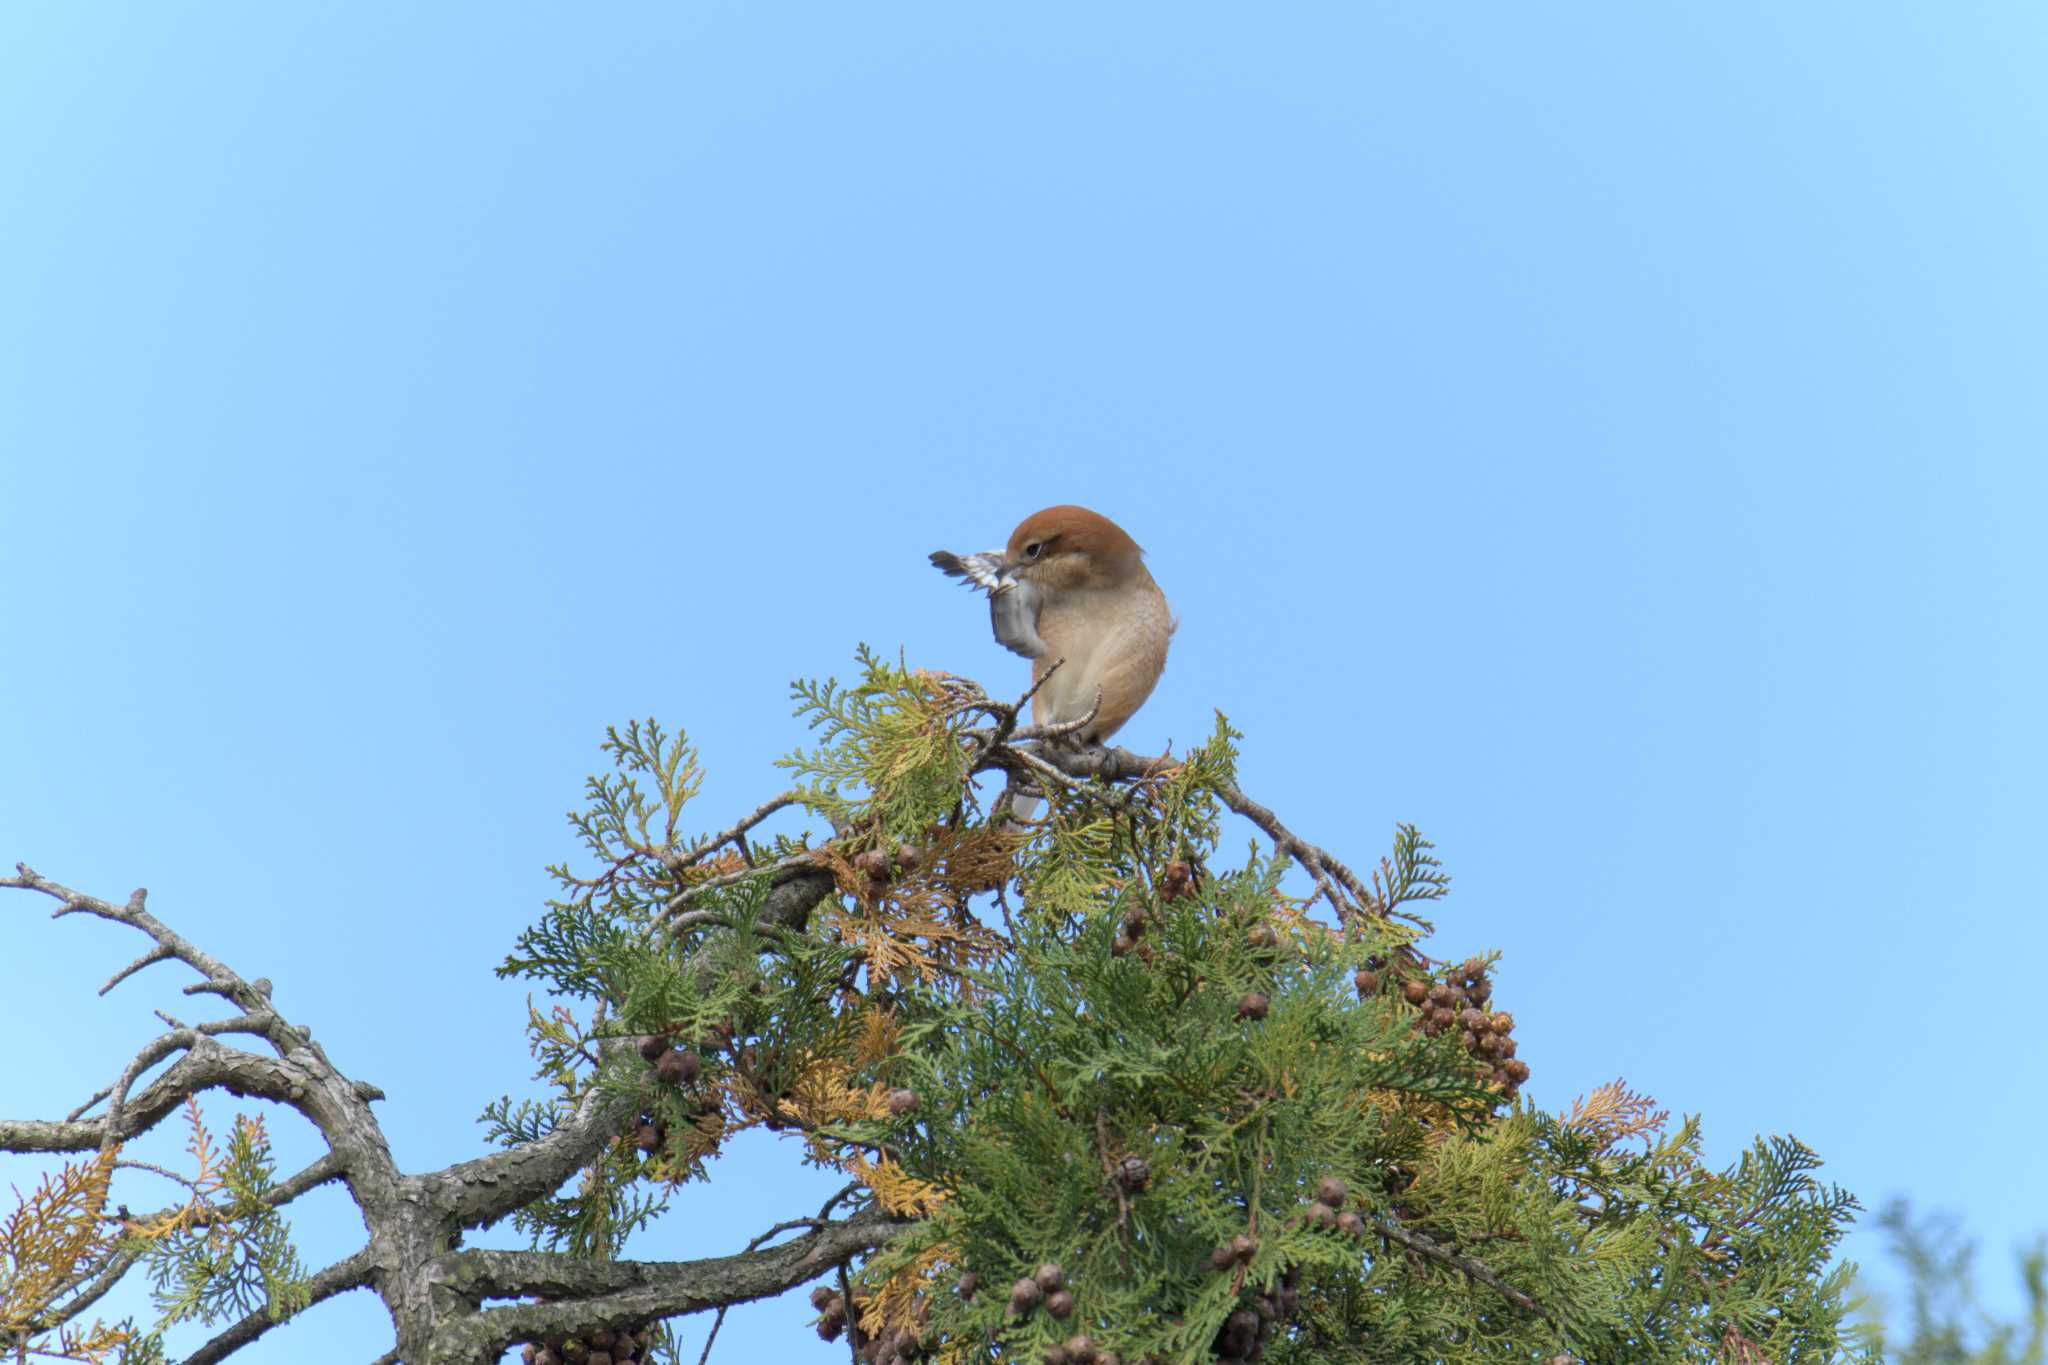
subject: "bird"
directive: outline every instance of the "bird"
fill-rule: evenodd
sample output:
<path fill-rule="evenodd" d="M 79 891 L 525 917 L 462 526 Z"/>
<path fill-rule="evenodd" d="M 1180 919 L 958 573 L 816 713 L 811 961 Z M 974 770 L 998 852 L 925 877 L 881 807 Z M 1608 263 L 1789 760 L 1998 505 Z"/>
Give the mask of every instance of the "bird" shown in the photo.
<path fill-rule="evenodd" d="M 988 593 L 995 640 L 1032 663 L 1032 719 L 1039 727 L 1086 721 L 1071 733 L 1081 742 L 1105 742 L 1145 703 L 1162 674 L 1176 623 L 1163 593 L 1144 564 L 1142 548 L 1119 525 L 1092 509 L 1060 504 L 1031 514 L 1016 527 L 1003 550 L 960 556 L 944 550 L 929 555 L 936 568 Z"/>

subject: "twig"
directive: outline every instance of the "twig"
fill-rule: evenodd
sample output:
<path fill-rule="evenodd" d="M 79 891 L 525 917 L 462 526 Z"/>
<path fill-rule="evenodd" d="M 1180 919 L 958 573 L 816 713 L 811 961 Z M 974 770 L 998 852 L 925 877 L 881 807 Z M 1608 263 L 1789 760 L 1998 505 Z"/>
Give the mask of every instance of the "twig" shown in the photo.
<path fill-rule="evenodd" d="M 1017 729 L 1017 722 L 1025 707 L 1065 664 L 1066 660 L 1062 658 L 1054 661 L 1043 673 L 1036 676 L 1030 686 L 1015 703 L 1004 710 L 1001 704 L 991 704 L 984 707 L 998 714 L 998 723 L 984 748 L 986 752 L 1006 742 Z"/>
<path fill-rule="evenodd" d="M 726 843 L 734 843 L 745 860 L 751 865 L 751 857 L 743 836 L 752 828 L 779 811 L 797 802 L 800 798 L 798 792 L 792 789 L 764 802 L 727 829 L 708 837 L 690 853 L 681 857 L 679 862 L 671 865 L 677 869 L 693 865 Z"/>
<path fill-rule="evenodd" d="M 1116 1197 L 1118 1208 L 1117 1223 L 1120 1259 L 1127 1274 L 1130 1269 L 1129 1201 L 1122 1182 L 1118 1177 L 1117 1165 L 1112 1155 L 1112 1149 L 1105 1108 L 1098 1107 L 1096 1113 L 1096 1129 L 1098 1141 L 1098 1151 L 1105 1175 Z"/>
<path fill-rule="evenodd" d="M 1301 838 L 1285 825 L 1271 809 L 1247 796 L 1234 782 L 1217 786 L 1216 795 L 1226 808 L 1252 822 L 1272 840 L 1276 851 L 1296 862 L 1316 882 L 1318 895 L 1327 896 L 1343 920 L 1362 913 L 1397 917 L 1419 924 L 1415 916 L 1384 906 L 1366 882 L 1327 851 Z M 1149 757 L 1116 747 L 1047 745 L 1029 753 L 1005 745 L 1002 757 L 1015 757 L 1034 772 L 1047 765 L 1056 768 L 1068 779 L 1098 777 L 1111 782 L 1142 782 L 1172 761 L 1165 756 Z M 1010 766 L 992 751 L 987 760 L 989 766 Z"/>
<path fill-rule="evenodd" d="M 750 1253 L 781 1232 L 800 1227 L 815 1229 L 823 1226 L 832 1210 L 841 1200 L 862 1187 L 860 1182 L 852 1181 L 828 1199 L 815 1217 L 794 1219 L 779 1223 L 748 1243 L 745 1250 Z M 729 1305 L 720 1305 L 700 1355 L 698 1365 L 706 1365 L 719 1331 L 725 1319 Z"/>
<path fill-rule="evenodd" d="M 1103 690 L 1097 687 L 1094 702 L 1085 715 L 1068 721 L 1022 727 L 1015 732 L 1013 737 L 1018 741 L 1056 739 L 1071 736 L 1091 725 L 1099 715 L 1103 699 Z"/>
<path fill-rule="evenodd" d="M 708 891 L 732 885 L 756 876 L 771 874 L 789 869 L 816 865 L 812 850 L 805 850 L 781 859 L 767 867 L 749 866 L 727 873 L 720 874 L 694 884 L 670 898 L 653 918 L 650 931 L 659 931 L 665 927 L 671 915 L 697 897 Z"/>
<path fill-rule="evenodd" d="M 838 1278 L 840 1287 L 841 1301 L 846 1311 L 847 1325 L 846 1333 L 850 1357 L 854 1365 L 862 1365 L 859 1344 L 861 1331 L 850 1284 L 847 1261 L 842 1260 L 838 1265 Z"/>
<path fill-rule="evenodd" d="M 149 952 L 138 958 L 112 976 L 98 991 L 99 995 L 104 996 L 123 980 L 141 970 L 157 962 L 172 960 L 177 955 L 166 946 L 160 944 Z"/>
<path fill-rule="evenodd" d="M 195 1191 L 199 1188 L 197 1182 L 177 1172 L 156 1164 L 144 1161 L 123 1159 L 115 1162 L 115 1168 L 140 1171 L 154 1174 Z"/>
<path fill-rule="evenodd" d="M 86 1101 L 65 1116 L 65 1122 L 73 1122 L 79 1119 L 112 1093 L 111 1085 L 98 1090 Z"/>
<path fill-rule="evenodd" d="M 1549 1321 L 1551 1316 L 1533 1297 L 1509 1284 L 1486 1265 L 1445 1247 L 1419 1232 L 1404 1228 L 1388 1219 L 1375 1216 L 1372 1223 L 1382 1235 L 1415 1253 L 1455 1269 L 1491 1289 L 1518 1308 Z"/>

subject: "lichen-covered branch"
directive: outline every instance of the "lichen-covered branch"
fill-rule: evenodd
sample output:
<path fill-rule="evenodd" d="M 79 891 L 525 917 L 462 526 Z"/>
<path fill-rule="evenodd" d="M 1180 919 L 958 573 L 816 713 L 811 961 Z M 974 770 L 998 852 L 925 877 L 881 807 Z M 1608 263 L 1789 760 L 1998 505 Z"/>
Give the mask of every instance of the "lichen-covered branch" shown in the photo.
<path fill-rule="evenodd" d="M 450 1249 L 463 1229 L 488 1225 L 551 1193 L 615 1139 L 639 1102 L 636 1096 L 594 1089 L 580 1110 L 537 1140 L 421 1176 L 399 1172 L 371 1105 L 383 1092 L 341 1074 L 309 1035 L 273 1009 L 269 981 L 247 979 L 149 914 L 143 890 L 118 903 L 91 896 L 20 865 L 0 885 L 56 900 L 58 916 L 83 913 L 127 925 L 151 939 L 152 947 L 109 979 L 102 993 L 158 962 L 180 961 L 200 975 L 185 994 L 218 996 L 235 1008 L 231 1017 L 188 1024 L 164 1015 L 169 1026 L 124 1063 L 116 1078 L 63 1119 L 0 1119 L 0 1152 L 51 1153 L 103 1150 L 150 1131 L 193 1097 L 215 1090 L 274 1102 L 300 1113 L 330 1146 L 325 1156 L 265 1194 L 273 1208 L 333 1179 L 345 1181 L 371 1233 L 365 1247 L 310 1279 L 310 1303 L 359 1287 L 376 1287 L 392 1315 L 402 1359 L 474 1360 L 468 1344 L 504 1330 L 514 1310 L 493 1309 L 487 1326 L 470 1326 L 479 1309 L 448 1281 Z M 588 1311 L 617 1321 L 683 1312 L 772 1293 L 813 1272 L 811 1257 L 841 1258 L 886 1242 L 902 1226 L 873 1215 L 860 1215 L 788 1244 L 735 1256 L 591 1286 L 602 1302 Z M 144 1249 L 122 1243 L 61 1283 L 45 1326 L 56 1327 L 86 1311 L 137 1265 Z M 777 874 L 760 916 L 762 924 L 799 933 L 834 883 L 829 869 L 801 866 Z M 187 1358 L 193 1363 L 223 1360 L 270 1329 L 276 1321 L 261 1310 L 242 1316 Z M 489 1262 L 496 1272 L 532 1277 L 535 1265 L 560 1262 L 572 1279 L 589 1261 L 537 1253 L 528 1262 Z M 787 801 L 777 797 L 704 846 L 735 840 Z M 247 1035 L 268 1044 L 273 1056 L 224 1044 L 220 1034 Z M 535 1320 L 557 1322 L 584 1310 L 556 1302 Z M 468 1278 L 481 1285 L 489 1278 L 481 1265 Z"/>
<path fill-rule="evenodd" d="M 914 1225 L 871 1207 L 844 1220 L 827 1223 L 785 1243 L 728 1256 L 678 1262 L 598 1261 L 544 1253 L 480 1250 L 454 1252 L 442 1265 L 450 1290 L 466 1297 L 542 1295 L 553 1301 L 488 1308 L 468 1318 L 436 1340 L 434 1365 L 488 1357 L 512 1343 L 551 1333 L 574 1335 L 768 1297 L 813 1279 L 847 1258 L 882 1246 Z"/>

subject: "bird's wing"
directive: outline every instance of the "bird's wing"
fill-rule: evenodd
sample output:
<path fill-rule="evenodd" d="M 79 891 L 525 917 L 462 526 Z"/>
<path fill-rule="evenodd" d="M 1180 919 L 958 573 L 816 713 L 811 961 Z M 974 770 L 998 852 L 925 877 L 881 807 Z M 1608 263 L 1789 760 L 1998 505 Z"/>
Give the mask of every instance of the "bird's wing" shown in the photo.
<path fill-rule="evenodd" d="M 990 604 L 993 631 L 997 641 L 1012 651 L 1030 660 L 1049 654 L 1049 648 L 1038 635 L 1036 628 L 1040 602 L 1039 588 L 1029 581 L 1016 579 L 1005 582 L 991 593 Z"/>
<path fill-rule="evenodd" d="M 947 574 L 961 578 L 967 586 L 984 588 L 990 595 L 991 624 L 997 641 L 1017 654 L 1034 659 L 1050 652 L 1035 630 L 1040 603 L 1038 587 L 1024 580 L 1004 577 L 1000 550 L 960 556 L 944 550 L 930 554 L 930 562 Z"/>

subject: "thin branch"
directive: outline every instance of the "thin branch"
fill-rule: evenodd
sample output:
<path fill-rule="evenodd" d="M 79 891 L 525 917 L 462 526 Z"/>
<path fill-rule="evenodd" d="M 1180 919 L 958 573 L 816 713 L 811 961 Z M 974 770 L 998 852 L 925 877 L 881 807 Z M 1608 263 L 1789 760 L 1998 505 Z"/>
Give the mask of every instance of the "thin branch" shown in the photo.
<path fill-rule="evenodd" d="M 160 944 L 116 973 L 99 989 L 98 994 L 103 997 L 122 981 L 139 971 L 155 963 L 174 959 L 176 955 L 171 949 Z"/>
<path fill-rule="evenodd" d="M 1099 715 L 1103 699 L 1103 690 L 1098 686 L 1094 702 L 1085 715 L 1068 721 L 1021 727 L 1015 733 L 1013 738 L 1020 741 L 1058 739 L 1075 735 L 1093 723 Z"/>
<path fill-rule="evenodd" d="M 802 1217 L 778 1223 L 749 1242 L 744 1250 L 751 1253 L 780 1233 L 800 1227 L 815 1229 L 823 1226 L 832 1208 L 849 1193 L 862 1187 L 859 1181 L 852 1182 L 828 1199 L 816 1217 Z M 698 1365 L 706 1365 L 731 1304 L 720 1304 L 700 1354 Z"/>
<path fill-rule="evenodd" d="M 835 1207 L 865 1187 L 862 1181 L 853 1180 L 848 1182 L 838 1191 L 825 1201 L 816 1217 L 820 1220 L 827 1218 Z"/>
<path fill-rule="evenodd" d="M 65 1116 L 65 1122 L 75 1121 L 79 1119 L 112 1093 L 112 1086 L 107 1086 L 98 1090 L 86 1101 Z"/>
<path fill-rule="evenodd" d="M 1348 867 L 1325 850 L 1293 833 L 1271 809 L 1247 796 L 1234 782 L 1218 786 L 1216 795 L 1228 809 L 1250 821 L 1271 839 L 1276 851 L 1296 862 L 1317 884 L 1318 892 L 1329 897 L 1344 919 L 1358 912 L 1418 921 L 1411 915 L 1384 907 L 1369 885 Z M 1042 765 L 1056 767 L 1069 778 L 1099 777 L 1112 782 L 1142 781 L 1172 761 L 1163 756 L 1143 756 L 1121 747 L 1045 745 L 1033 751 L 1036 762 L 1028 765 L 1035 770 Z M 1338 896 L 1338 887 L 1349 896 Z"/>
<path fill-rule="evenodd" d="M 670 898 L 653 918 L 651 930 L 659 930 L 665 927 L 668 917 L 708 891 L 733 885 L 754 877 L 816 866 L 814 850 L 805 850 L 788 856 L 766 867 L 748 866 L 726 873 L 719 874 L 694 884 Z"/>
<path fill-rule="evenodd" d="M 104 1141 L 109 1145 L 120 1140 L 125 1106 L 129 1089 L 142 1072 L 174 1053 L 189 1050 L 206 1041 L 203 1036 L 187 1029 L 177 1028 L 150 1041 L 131 1059 L 112 1087 L 102 1125 L 109 1135 Z"/>
<path fill-rule="evenodd" d="M 1043 674 L 1038 675 L 1015 703 L 996 702 L 986 696 L 978 685 L 960 679 L 971 691 L 970 695 L 956 710 L 978 709 L 996 717 L 997 723 L 992 731 L 970 731 L 971 736 L 982 741 L 982 750 L 986 752 L 1008 741 L 1016 730 L 1018 721 L 1024 709 L 1038 693 L 1067 662 L 1064 658 L 1054 661 Z"/>
<path fill-rule="evenodd" d="M 1441 1245 L 1425 1235 L 1381 1217 L 1374 1217 L 1373 1226 L 1386 1238 L 1421 1256 L 1457 1270 L 1494 1291 L 1518 1308 L 1549 1321 L 1551 1316 L 1533 1297 L 1509 1284 L 1490 1268 L 1480 1262 Z"/>
<path fill-rule="evenodd" d="M 860 1351 L 861 1332 L 849 1275 L 848 1262 L 840 1261 L 837 1267 L 837 1277 L 840 1290 L 840 1299 L 846 1315 L 846 1338 L 852 1365 L 862 1365 Z"/>
<path fill-rule="evenodd" d="M 731 920 L 723 912 L 706 909 L 682 911 L 668 919 L 664 927 L 672 934 L 699 924 L 710 924 L 729 929 L 733 927 Z"/>
<path fill-rule="evenodd" d="M 115 1169 L 134 1170 L 153 1174 L 196 1191 L 199 1187 L 197 1182 L 177 1172 L 156 1164 L 144 1161 L 123 1159 L 115 1162 Z"/>
<path fill-rule="evenodd" d="M 743 836 L 754 827 L 772 815 L 798 801 L 799 793 L 793 789 L 764 802 L 725 830 L 709 837 L 691 853 L 683 857 L 680 866 L 688 866 L 694 864 L 713 851 L 727 843 L 734 843 L 744 858 L 751 862 Z"/>

